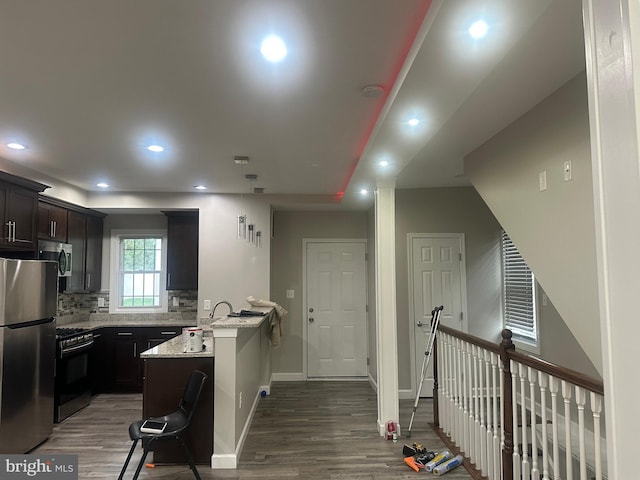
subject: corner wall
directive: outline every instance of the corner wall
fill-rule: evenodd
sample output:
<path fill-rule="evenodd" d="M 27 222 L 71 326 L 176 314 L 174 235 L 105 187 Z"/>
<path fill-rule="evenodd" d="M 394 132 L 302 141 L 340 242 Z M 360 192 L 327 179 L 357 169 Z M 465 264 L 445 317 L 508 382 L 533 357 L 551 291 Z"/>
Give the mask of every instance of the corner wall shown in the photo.
<path fill-rule="evenodd" d="M 465 172 L 495 216 L 504 227 L 562 318 L 598 372 L 602 371 L 601 341 L 598 296 L 588 108 L 587 101 L 586 76 L 582 73 L 570 81 L 536 107 L 474 151 L 465 158 Z M 563 163 L 570 160 L 572 168 L 572 180 L 563 181 Z M 546 171 L 546 190 L 540 192 L 538 175 Z"/>

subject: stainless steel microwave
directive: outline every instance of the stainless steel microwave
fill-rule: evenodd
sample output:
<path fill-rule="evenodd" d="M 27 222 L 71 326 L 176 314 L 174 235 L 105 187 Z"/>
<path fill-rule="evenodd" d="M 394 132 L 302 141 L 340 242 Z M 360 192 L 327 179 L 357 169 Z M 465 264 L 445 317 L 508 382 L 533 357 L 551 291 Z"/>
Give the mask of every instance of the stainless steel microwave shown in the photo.
<path fill-rule="evenodd" d="M 39 252 L 39 259 L 44 260 L 52 260 L 58 262 L 58 277 L 70 277 L 72 272 L 72 245 L 63 243 L 40 240 L 38 244 Z"/>

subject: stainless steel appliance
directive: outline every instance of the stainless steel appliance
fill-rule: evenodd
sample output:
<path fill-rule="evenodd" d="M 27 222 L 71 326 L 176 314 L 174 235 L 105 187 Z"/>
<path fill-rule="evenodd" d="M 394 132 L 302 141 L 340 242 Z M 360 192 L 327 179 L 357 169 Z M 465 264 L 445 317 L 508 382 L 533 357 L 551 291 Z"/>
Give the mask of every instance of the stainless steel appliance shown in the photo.
<path fill-rule="evenodd" d="M 58 263 L 58 276 L 63 277 L 69 277 L 72 273 L 72 245 L 63 243 L 41 240 L 38 243 L 39 255 L 39 259 L 55 261 Z"/>
<path fill-rule="evenodd" d="M 89 375 L 89 353 L 94 343 L 93 333 L 87 329 L 79 328 L 57 328 L 56 333 L 56 366 L 54 408 L 54 422 L 60 422 L 90 403 L 91 393 L 91 387 Z"/>
<path fill-rule="evenodd" d="M 0 452 L 4 454 L 26 453 L 42 442 L 51 434 L 53 426 L 54 367 L 55 355 L 55 317 L 57 305 L 57 263 L 49 261 L 0 259 L 0 380 L 1 384 L 0 399 Z"/>

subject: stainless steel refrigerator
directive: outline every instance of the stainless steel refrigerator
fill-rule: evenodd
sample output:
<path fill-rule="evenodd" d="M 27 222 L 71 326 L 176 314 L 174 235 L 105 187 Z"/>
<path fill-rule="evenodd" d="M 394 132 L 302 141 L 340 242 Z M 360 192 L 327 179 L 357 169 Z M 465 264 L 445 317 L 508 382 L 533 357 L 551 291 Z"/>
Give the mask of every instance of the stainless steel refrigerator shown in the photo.
<path fill-rule="evenodd" d="M 51 434 L 53 426 L 53 409 L 55 354 L 55 318 L 57 306 L 57 263 L 52 261 L 0 259 L 0 454 L 26 453 L 42 442 Z"/>

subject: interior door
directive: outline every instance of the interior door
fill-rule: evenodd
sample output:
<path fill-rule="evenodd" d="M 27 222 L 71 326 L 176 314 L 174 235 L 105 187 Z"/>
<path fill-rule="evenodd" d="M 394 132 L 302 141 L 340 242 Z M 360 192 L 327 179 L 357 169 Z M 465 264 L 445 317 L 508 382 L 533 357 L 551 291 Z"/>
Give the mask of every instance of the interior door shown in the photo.
<path fill-rule="evenodd" d="M 364 242 L 311 242 L 306 245 L 307 291 L 306 307 L 307 337 L 308 342 L 307 353 L 308 377 L 354 377 L 367 375 L 366 356 L 367 347 L 366 326 L 366 293 L 365 260 L 366 246 Z"/>
<path fill-rule="evenodd" d="M 462 281 L 464 265 L 462 261 L 462 250 L 463 238 L 461 234 L 441 235 L 426 235 L 414 235 L 410 237 L 411 258 L 410 271 L 410 287 L 412 294 L 413 328 L 414 327 L 416 390 L 419 386 L 423 364 L 425 359 L 431 327 L 432 310 L 441 304 L 444 308 L 440 316 L 440 324 L 466 332 L 466 325 L 463 319 L 463 288 Z M 422 397 L 432 397 L 433 383 L 433 367 L 430 359 L 420 393 Z"/>

